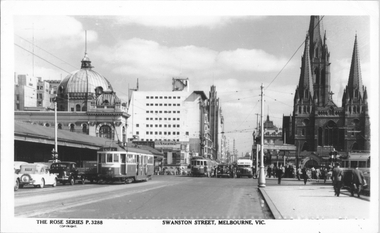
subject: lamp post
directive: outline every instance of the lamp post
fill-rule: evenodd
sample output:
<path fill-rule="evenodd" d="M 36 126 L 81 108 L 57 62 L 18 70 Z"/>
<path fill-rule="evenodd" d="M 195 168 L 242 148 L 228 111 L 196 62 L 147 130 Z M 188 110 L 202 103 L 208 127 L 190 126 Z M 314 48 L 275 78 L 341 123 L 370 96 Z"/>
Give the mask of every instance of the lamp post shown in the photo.
<path fill-rule="evenodd" d="M 55 138 L 54 149 L 52 151 L 53 160 L 57 161 L 58 159 L 58 153 L 57 136 L 58 127 L 57 122 L 57 97 L 56 97 L 53 99 L 54 103 L 54 112 L 55 128 L 54 126 Z"/>
<path fill-rule="evenodd" d="M 264 108 L 264 95 L 263 91 L 264 87 L 262 83 L 261 88 L 261 141 L 260 160 L 260 164 L 259 183 L 258 187 L 265 187 L 265 181 L 264 162 L 264 126 L 263 122 Z"/>

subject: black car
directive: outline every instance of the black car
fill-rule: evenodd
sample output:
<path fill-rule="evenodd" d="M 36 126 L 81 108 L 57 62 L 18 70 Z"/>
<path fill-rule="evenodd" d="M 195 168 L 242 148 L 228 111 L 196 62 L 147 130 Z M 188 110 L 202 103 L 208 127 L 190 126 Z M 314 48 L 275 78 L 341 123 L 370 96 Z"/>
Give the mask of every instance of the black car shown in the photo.
<path fill-rule="evenodd" d="M 219 164 L 216 169 L 216 176 L 217 178 L 222 177 L 230 177 L 231 172 L 230 171 L 230 166 L 226 164 Z"/>
<path fill-rule="evenodd" d="M 77 166 L 75 162 L 57 162 L 50 165 L 50 173 L 56 174 L 57 176 L 57 181 L 62 183 L 63 184 L 69 183 L 70 185 L 74 185 L 77 180 L 83 184 L 85 183 L 85 179 L 84 175 L 79 173 Z"/>

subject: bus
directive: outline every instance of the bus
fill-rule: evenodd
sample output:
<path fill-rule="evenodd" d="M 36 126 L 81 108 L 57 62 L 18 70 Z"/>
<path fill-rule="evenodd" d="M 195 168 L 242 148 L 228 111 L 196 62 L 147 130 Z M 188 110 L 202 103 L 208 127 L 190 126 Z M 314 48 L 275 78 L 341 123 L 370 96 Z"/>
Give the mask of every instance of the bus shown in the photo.
<path fill-rule="evenodd" d="M 204 176 L 211 177 L 214 173 L 214 169 L 215 169 L 217 165 L 216 161 L 200 156 L 195 156 L 190 159 L 191 173 L 192 176 Z"/>
<path fill-rule="evenodd" d="M 236 162 L 236 177 L 239 178 L 245 176 L 249 177 L 247 178 L 251 178 L 253 177 L 253 173 L 252 169 L 253 165 L 253 161 L 251 159 L 247 158 L 238 158 Z"/>
<path fill-rule="evenodd" d="M 138 146 L 124 147 L 117 145 L 116 146 L 106 147 L 101 148 L 97 153 L 97 167 L 98 181 L 102 181 L 111 182 L 118 181 L 128 183 L 139 181 L 146 181 L 152 179 L 154 171 L 154 155 L 150 151 L 141 149 Z"/>

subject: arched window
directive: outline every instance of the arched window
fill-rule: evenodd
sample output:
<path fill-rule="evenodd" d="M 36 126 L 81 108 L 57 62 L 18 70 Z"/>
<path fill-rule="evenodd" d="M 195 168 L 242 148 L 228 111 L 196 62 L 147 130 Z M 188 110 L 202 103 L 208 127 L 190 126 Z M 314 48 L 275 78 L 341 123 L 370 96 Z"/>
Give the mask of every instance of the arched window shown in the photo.
<path fill-rule="evenodd" d="M 45 124 L 46 127 L 50 127 L 50 124 L 48 123 Z"/>
<path fill-rule="evenodd" d="M 82 132 L 87 134 L 88 132 L 88 128 L 87 124 L 83 124 L 82 128 Z"/>
<path fill-rule="evenodd" d="M 354 142 L 352 146 L 351 151 L 358 151 L 359 149 L 358 143 L 356 142 Z"/>
<path fill-rule="evenodd" d="M 81 109 L 80 104 L 77 104 L 76 107 L 76 111 L 80 111 Z"/>
<path fill-rule="evenodd" d="M 107 138 L 112 139 L 112 131 L 111 127 L 107 125 L 104 125 L 100 127 L 99 132 L 99 137 Z"/>
<path fill-rule="evenodd" d="M 339 135 L 339 131 L 336 123 L 332 121 L 329 121 L 325 127 L 324 132 L 325 133 L 325 137 L 324 141 L 325 141 L 324 145 L 327 146 L 327 145 L 332 146 L 336 146 L 338 143 Z"/>
<path fill-rule="evenodd" d="M 62 129 L 62 124 L 60 123 L 58 123 L 58 129 Z"/>
<path fill-rule="evenodd" d="M 74 132 L 75 128 L 75 125 L 71 123 L 70 126 L 70 131 L 73 132 Z"/>

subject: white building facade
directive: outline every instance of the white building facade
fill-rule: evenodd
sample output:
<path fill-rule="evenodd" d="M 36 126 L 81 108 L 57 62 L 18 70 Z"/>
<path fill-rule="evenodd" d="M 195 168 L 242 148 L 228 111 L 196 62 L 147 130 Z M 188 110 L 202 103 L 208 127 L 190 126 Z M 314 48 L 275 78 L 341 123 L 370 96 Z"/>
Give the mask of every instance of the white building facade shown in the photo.
<path fill-rule="evenodd" d="M 161 150 L 165 155 L 166 160 L 164 164 L 181 165 L 189 164 L 190 157 L 199 155 L 207 157 L 210 157 L 210 151 L 212 144 L 210 140 L 209 128 L 207 112 L 207 96 L 201 91 L 189 92 L 188 83 L 188 79 L 173 78 L 173 91 L 134 91 L 130 98 L 128 113 L 129 117 L 127 123 L 127 129 L 128 141 L 154 141 L 156 149 Z"/>

